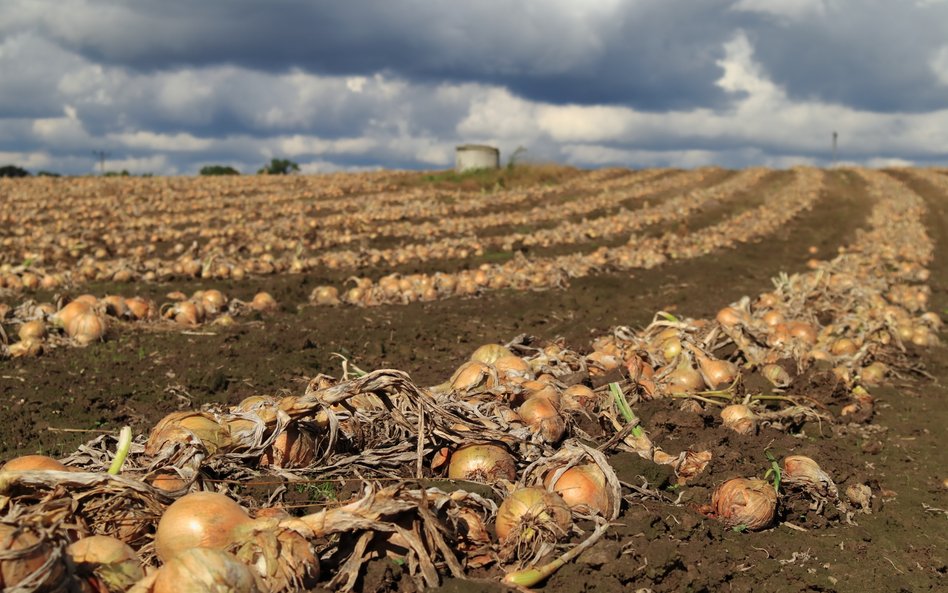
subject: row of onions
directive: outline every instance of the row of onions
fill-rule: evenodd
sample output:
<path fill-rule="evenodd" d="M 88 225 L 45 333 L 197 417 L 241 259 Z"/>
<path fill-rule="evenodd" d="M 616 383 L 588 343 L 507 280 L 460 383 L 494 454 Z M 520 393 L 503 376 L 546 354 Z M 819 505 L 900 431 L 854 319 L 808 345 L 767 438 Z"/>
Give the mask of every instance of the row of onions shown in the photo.
<path fill-rule="evenodd" d="M 442 384 L 423 389 L 398 370 L 362 371 L 346 365 L 341 380 L 317 375 L 301 395 L 251 397 L 236 405 L 169 414 L 145 436 L 101 436 L 61 461 L 38 456 L 9 460 L 0 473 L 5 516 L 0 519 L 0 572 L 4 587 L 47 592 L 73 586 L 93 591 L 295 591 L 319 585 L 338 590 L 354 590 L 366 563 L 378 558 L 395 562 L 420 587 L 436 586 L 444 574 L 462 578 L 476 570 L 492 570 L 511 585 L 534 586 L 599 539 L 642 487 L 620 481 L 606 454 L 624 450 L 671 469 L 683 487 L 708 471 L 713 452 L 689 449 L 669 453 L 652 440 L 634 411 L 645 400 L 679 401 L 683 412 L 720 411 L 719 431 L 735 431 L 763 446 L 781 431 L 795 431 L 807 422 L 867 422 L 874 412 L 871 389 L 891 373 L 908 369 L 907 348 L 934 344 L 941 320 L 926 309 L 926 268 L 934 250 L 922 223 L 926 211 L 920 197 L 880 172 L 861 172 L 875 201 L 866 229 L 832 261 L 814 261 L 811 272 L 777 277 L 773 291 L 730 304 L 712 319 L 694 320 L 661 313 L 641 331 L 622 326 L 595 340 L 589 354 L 522 336 L 507 343 L 482 345 Z M 792 497 L 806 497 L 817 509 L 836 508 L 845 521 L 871 509 L 872 487 L 854 481 L 841 490 L 817 459 L 794 453 L 753 475 L 714 474 L 715 489 L 698 511 L 736 530 L 755 531 L 773 526 Z M 294 515 L 286 486 L 336 481 L 361 485 L 347 501 Z M 820 392 L 801 398 L 786 389 L 817 366 L 832 369 L 849 395 L 844 403 Z M 753 375 L 773 383 L 772 393 L 756 393 L 744 387 Z M 268 481 L 275 486 L 263 502 L 243 487 Z"/>
<path fill-rule="evenodd" d="M 409 189 L 397 185 L 398 174 L 371 174 L 342 177 L 245 178 L 241 181 L 213 179 L 127 180 L 21 180 L 4 183 L 12 205 L 41 202 L 47 194 L 56 193 L 57 211 L 47 216 L 25 207 L 4 215 L 6 234 L 1 230 L 0 289 L 28 290 L 74 284 L 90 279 L 125 281 L 135 279 L 189 275 L 223 278 L 221 261 L 230 269 L 242 268 L 242 273 L 263 274 L 316 265 L 300 255 L 335 245 L 370 240 L 394 225 L 384 223 L 411 217 L 450 218 L 491 210 L 543 203 L 552 194 L 575 191 L 590 195 L 662 175 L 665 171 L 655 170 L 632 173 L 617 169 L 572 174 L 574 178 L 563 184 L 485 194 Z M 187 268 L 197 262 L 197 271 L 174 269 L 178 263 Z"/>
<path fill-rule="evenodd" d="M 404 275 L 390 274 L 375 281 L 366 277 L 350 278 L 353 286 L 342 291 L 332 286 L 318 286 L 313 291 L 309 300 L 319 305 L 349 304 L 363 306 L 433 300 L 461 296 L 471 296 L 495 289 L 542 290 L 563 286 L 572 278 L 580 278 L 601 270 L 626 270 L 655 267 L 671 259 L 685 259 L 702 255 L 770 234 L 797 215 L 813 206 L 818 198 L 824 174 L 815 168 L 795 169 L 792 182 L 768 195 L 765 204 L 739 213 L 721 222 L 683 236 L 673 230 L 656 237 L 643 237 L 633 234 L 626 244 L 616 247 L 601 247 L 589 253 L 573 253 L 561 256 L 528 258 L 520 254 L 502 264 L 484 264 L 473 270 Z"/>
<path fill-rule="evenodd" d="M 238 317 L 252 311 L 265 313 L 277 310 L 280 306 L 268 292 L 258 292 L 249 302 L 227 297 L 218 289 L 196 290 L 190 297 L 182 292 L 175 291 L 167 295 L 168 301 L 159 305 L 152 299 L 136 296 L 107 295 L 100 298 L 90 294 L 84 294 L 70 299 L 61 297 L 52 302 L 26 301 L 15 307 L 0 304 L 0 358 L 13 358 L 38 356 L 46 351 L 63 346 L 86 346 L 106 339 L 111 326 L 125 324 L 147 325 L 153 328 L 170 327 L 193 328 L 206 323 L 217 326 L 232 326 Z M 4 326 L 15 329 L 15 333 L 5 331 Z"/>

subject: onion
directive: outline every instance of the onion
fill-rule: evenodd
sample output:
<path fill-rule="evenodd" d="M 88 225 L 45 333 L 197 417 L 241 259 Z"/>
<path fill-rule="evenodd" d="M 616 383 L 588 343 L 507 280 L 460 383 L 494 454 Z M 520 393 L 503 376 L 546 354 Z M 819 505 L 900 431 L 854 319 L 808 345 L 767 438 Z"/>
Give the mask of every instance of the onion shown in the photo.
<path fill-rule="evenodd" d="M 124 317 L 128 310 L 125 299 L 123 297 L 116 295 L 110 295 L 103 298 L 102 301 L 106 309 L 106 313 L 115 317 Z"/>
<path fill-rule="evenodd" d="M 546 397 L 533 397 L 526 400 L 518 409 L 518 413 L 525 423 L 535 432 L 539 433 L 545 441 L 552 444 L 560 441 L 564 435 L 566 428 L 565 422 L 553 401 Z"/>
<path fill-rule="evenodd" d="M 612 506 L 606 483 L 606 478 L 599 466 L 591 463 L 572 467 L 563 472 L 553 484 L 554 471 L 548 472 L 544 479 L 544 487 L 557 493 L 570 508 L 584 507 L 605 517 L 609 517 L 612 512 Z"/>
<path fill-rule="evenodd" d="M 666 388 L 669 393 L 687 393 L 701 390 L 705 385 L 700 373 L 694 369 L 686 358 L 682 358 L 676 368 L 665 377 Z"/>
<path fill-rule="evenodd" d="M 269 312 L 277 310 L 279 306 L 276 300 L 267 292 L 260 292 L 255 295 L 250 304 L 251 308 L 260 312 Z"/>
<path fill-rule="evenodd" d="M 769 327 L 774 327 L 779 324 L 784 322 L 784 316 L 778 311 L 774 310 L 770 310 L 762 315 L 762 321 Z"/>
<path fill-rule="evenodd" d="M 8 346 L 8 353 L 13 358 L 39 356 L 43 351 L 43 341 L 32 339 L 25 339 Z"/>
<path fill-rule="evenodd" d="M 287 427 L 261 455 L 259 463 L 263 466 L 285 468 L 300 468 L 309 466 L 316 458 L 316 442 L 314 437 L 307 432 L 300 430 L 295 424 Z"/>
<path fill-rule="evenodd" d="M 866 366 L 860 371 L 859 376 L 862 383 L 871 386 L 879 385 L 883 380 L 888 370 L 888 368 L 886 364 L 880 361 L 876 361 Z"/>
<path fill-rule="evenodd" d="M 666 362 L 672 362 L 675 358 L 681 354 L 682 348 L 682 343 L 678 337 L 673 337 L 667 339 L 662 342 L 660 348 L 663 356 Z"/>
<path fill-rule="evenodd" d="M 92 310 L 74 316 L 65 327 L 66 333 L 80 344 L 85 345 L 103 338 L 107 330 L 107 323 L 105 319 Z"/>
<path fill-rule="evenodd" d="M 722 409 L 720 413 L 724 426 L 740 434 L 752 434 L 756 431 L 757 425 L 756 415 L 748 406 L 741 404 L 732 404 Z"/>
<path fill-rule="evenodd" d="M 585 411 L 593 413 L 597 410 L 600 401 L 600 397 L 590 388 L 581 384 L 569 386 L 561 395 L 561 408 L 576 411 Z"/>
<path fill-rule="evenodd" d="M 220 424 L 209 414 L 201 412 L 185 411 L 170 413 L 155 425 L 145 446 L 145 453 L 150 456 L 154 456 L 169 443 L 190 443 L 196 438 L 207 450 L 209 454 L 213 454 L 220 448 L 230 444 L 230 434 L 228 428 Z"/>
<path fill-rule="evenodd" d="M 811 324 L 800 321 L 792 321 L 785 324 L 790 336 L 796 338 L 805 343 L 811 345 L 815 344 L 817 339 L 817 335 L 816 331 Z"/>
<path fill-rule="evenodd" d="M 569 508 L 560 495 L 538 487 L 527 487 L 518 489 L 505 498 L 498 510 L 495 526 L 497 537 L 502 542 L 520 538 L 532 538 L 538 535 L 543 539 L 555 541 L 565 534 L 571 523 L 571 514 Z"/>
<path fill-rule="evenodd" d="M 43 455 L 26 455 L 11 459 L 2 467 L 2 471 L 74 471 L 73 469 L 50 457 Z"/>
<path fill-rule="evenodd" d="M 241 562 L 232 554 L 214 549 L 194 548 L 185 551 L 167 562 L 157 573 L 151 593 L 261 593 L 268 590 L 249 566 Z"/>
<path fill-rule="evenodd" d="M 319 561 L 312 545 L 306 536 L 313 537 L 313 532 L 300 521 L 277 515 L 272 518 L 261 518 L 240 527 L 235 531 L 235 544 L 230 550 L 240 562 L 255 568 L 269 592 L 312 590 L 318 580 L 320 568 Z"/>
<path fill-rule="evenodd" d="M 704 381 L 713 389 L 717 389 L 723 386 L 727 386 L 734 382 L 736 376 L 738 371 L 735 365 L 729 361 L 724 360 L 714 359 L 704 355 L 698 355 L 697 359 L 701 375 Z"/>
<path fill-rule="evenodd" d="M 784 457 L 782 472 L 782 481 L 788 484 L 794 484 L 803 486 L 809 489 L 814 489 L 821 494 L 836 497 L 838 492 L 835 484 L 829 475 L 821 469 L 813 459 L 800 455 Z"/>
<path fill-rule="evenodd" d="M 37 341 L 41 341 L 46 337 L 47 333 L 46 327 L 43 321 L 38 319 L 24 322 L 20 327 L 17 334 L 20 339 L 24 341 L 30 340 Z"/>
<path fill-rule="evenodd" d="M 233 542 L 234 531 L 243 525 L 249 524 L 252 520 L 243 508 L 236 502 L 222 494 L 202 491 L 186 494 L 168 507 L 159 521 L 155 538 L 155 549 L 159 558 L 167 562 L 186 549 L 199 547 L 223 550 Z"/>
<path fill-rule="evenodd" d="M 145 576 L 141 562 L 132 548 L 117 538 L 101 535 L 94 535 L 78 540 L 67 547 L 66 552 L 80 573 L 96 582 L 101 582 L 106 591 L 125 591 Z"/>
<path fill-rule="evenodd" d="M 464 393 L 480 388 L 488 389 L 494 386 L 494 379 L 491 367 L 486 363 L 472 360 L 464 363 L 456 370 L 450 381 L 451 387 L 456 391 Z"/>
<path fill-rule="evenodd" d="M 454 480 L 462 480 L 492 484 L 503 478 L 511 482 L 516 481 L 517 475 L 516 461 L 506 448 L 500 445 L 488 443 L 482 444 L 470 444 L 460 447 L 451 455 L 448 470 L 448 478 Z"/>
<path fill-rule="evenodd" d="M 791 379 L 787 371 L 780 365 L 772 363 L 763 366 L 761 369 L 761 374 L 772 384 L 777 387 L 785 387 L 789 385 L 791 381 Z"/>
<path fill-rule="evenodd" d="M 125 300 L 125 304 L 131 317 L 138 320 L 154 319 L 157 315 L 157 310 L 154 302 L 141 297 L 132 297 Z"/>
<path fill-rule="evenodd" d="M 61 310 L 57 312 L 54 318 L 57 323 L 64 328 L 68 328 L 76 317 L 92 312 L 93 308 L 89 303 L 77 299 L 64 306 Z"/>
<path fill-rule="evenodd" d="M 311 301 L 319 305 L 336 305 L 340 304 L 338 289 L 332 286 L 319 286 L 314 289 L 310 296 Z"/>
<path fill-rule="evenodd" d="M 833 343 L 830 350 L 833 355 L 838 356 L 850 356 L 858 351 L 858 347 L 854 341 L 848 338 L 840 338 Z"/>
<path fill-rule="evenodd" d="M 65 567 L 61 561 L 53 564 L 50 571 L 44 576 L 35 573 L 47 563 L 53 553 L 52 545 L 40 537 L 33 529 L 20 525 L 11 525 L 7 523 L 0 523 L 0 589 L 7 591 L 21 590 L 17 585 L 29 582 L 30 587 L 23 587 L 23 591 L 36 591 L 53 590 L 52 586 L 49 590 L 43 585 L 58 585 L 65 576 Z"/>
<path fill-rule="evenodd" d="M 145 480 L 153 487 L 166 492 L 177 492 L 187 487 L 189 483 L 175 472 L 168 470 L 161 470 L 155 475 Z"/>
<path fill-rule="evenodd" d="M 497 372 L 502 383 L 507 384 L 519 384 L 524 382 L 533 378 L 533 373 L 526 361 L 520 357 L 513 355 L 499 357 L 493 364 L 494 368 Z"/>
<path fill-rule="evenodd" d="M 723 326 L 727 328 L 746 323 L 747 321 L 745 313 L 734 307 L 727 306 L 719 310 L 716 316 L 716 320 Z"/>
<path fill-rule="evenodd" d="M 490 343 L 478 347 L 471 356 L 470 360 L 490 365 L 494 364 L 498 359 L 509 356 L 514 356 L 513 352 L 509 349 L 499 344 Z"/>
<path fill-rule="evenodd" d="M 757 479 L 734 478 L 723 483 L 714 492 L 712 496 L 711 507 L 714 514 L 728 527 L 744 526 L 751 531 L 763 529 L 770 525 L 774 518 L 776 509 L 777 495 L 772 485 L 765 481 Z"/>
<path fill-rule="evenodd" d="M 193 298 L 204 311 L 213 315 L 219 313 L 227 304 L 227 298 L 222 292 L 216 289 L 210 289 L 203 291 L 199 291 L 195 293 Z"/>

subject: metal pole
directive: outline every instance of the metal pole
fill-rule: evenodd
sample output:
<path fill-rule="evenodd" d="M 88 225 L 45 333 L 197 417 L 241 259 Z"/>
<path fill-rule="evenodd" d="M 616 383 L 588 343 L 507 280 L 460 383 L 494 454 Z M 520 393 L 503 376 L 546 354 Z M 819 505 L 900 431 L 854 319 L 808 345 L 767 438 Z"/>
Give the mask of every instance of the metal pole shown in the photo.
<path fill-rule="evenodd" d="M 832 136 L 832 164 L 835 165 L 837 160 L 837 155 L 838 133 L 835 131 L 833 131 Z"/>

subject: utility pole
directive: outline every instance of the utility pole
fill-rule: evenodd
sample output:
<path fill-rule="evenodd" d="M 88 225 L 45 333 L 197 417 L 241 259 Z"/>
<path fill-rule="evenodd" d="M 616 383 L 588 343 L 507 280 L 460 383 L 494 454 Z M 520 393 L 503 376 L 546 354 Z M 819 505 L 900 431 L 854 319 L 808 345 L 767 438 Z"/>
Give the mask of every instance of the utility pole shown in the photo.
<path fill-rule="evenodd" d="M 109 152 L 102 150 L 93 150 L 92 152 L 96 157 L 99 161 L 100 169 L 100 174 L 104 175 L 105 169 L 105 160 L 110 156 Z"/>
<path fill-rule="evenodd" d="M 835 165 L 837 160 L 837 154 L 838 134 L 835 130 L 832 133 L 832 164 Z"/>

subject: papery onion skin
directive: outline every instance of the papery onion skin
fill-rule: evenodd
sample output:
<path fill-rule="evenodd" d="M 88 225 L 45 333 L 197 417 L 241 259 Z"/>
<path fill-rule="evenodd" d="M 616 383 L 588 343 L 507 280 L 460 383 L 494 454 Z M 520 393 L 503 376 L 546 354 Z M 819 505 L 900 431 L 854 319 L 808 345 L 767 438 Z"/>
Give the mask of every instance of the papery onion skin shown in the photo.
<path fill-rule="evenodd" d="M 193 548 L 183 552 L 165 563 L 158 572 L 153 585 L 152 593 L 262 593 L 267 590 L 251 568 L 238 560 L 234 555 L 220 550 L 201 548 Z"/>
<path fill-rule="evenodd" d="M 822 494 L 837 497 L 838 493 L 837 487 L 829 475 L 821 469 L 817 462 L 809 457 L 798 455 L 784 457 L 782 464 L 782 480 L 788 484 L 797 484 L 816 491 Z"/>
<path fill-rule="evenodd" d="M 550 471 L 544 478 L 544 487 L 559 494 L 567 505 L 572 508 L 584 506 L 593 511 L 603 516 L 608 517 L 612 511 L 612 506 L 607 488 L 605 476 L 597 464 L 585 464 L 569 468 L 553 483 L 555 471 Z"/>
<path fill-rule="evenodd" d="M 757 428 L 757 421 L 756 416 L 752 410 L 747 406 L 742 404 L 732 404 L 722 409 L 720 413 L 724 426 L 741 434 L 753 434 Z"/>
<path fill-rule="evenodd" d="M 547 525 L 553 530 L 565 533 L 571 523 L 571 514 L 569 508 L 559 495 L 539 487 L 527 487 L 516 490 L 505 498 L 498 510 L 495 526 L 495 530 L 498 538 L 502 542 L 519 533 L 522 523 L 531 524 L 537 522 Z"/>
<path fill-rule="evenodd" d="M 294 425 L 291 425 L 279 435 L 260 457 L 260 464 L 264 466 L 286 468 L 300 468 L 309 466 L 316 458 L 316 442 L 313 436 Z"/>
<path fill-rule="evenodd" d="M 241 506 L 236 502 L 222 494 L 211 492 L 193 492 L 182 497 L 170 505 L 159 521 L 155 538 L 155 549 L 159 558 L 166 562 L 185 550 L 198 547 L 222 550 L 231 544 L 234 531 L 242 525 L 249 524 L 252 520 Z"/>
<path fill-rule="evenodd" d="M 26 579 L 46 562 L 52 551 L 32 530 L 24 529 L 5 523 L 0 523 L 0 554 L 7 557 L 0 559 L 0 589 L 6 591 L 11 589 Z"/>
<path fill-rule="evenodd" d="M 506 448 L 500 445 L 488 443 L 465 445 L 459 448 L 451 455 L 448 470 L 448 478 L 454 480 L 463 480 L 491 484 L 502 478 L 515 483 L 517 476 L 516 461 Z"/>
<path fill-rule="evenodd" d="M 711 507 L 714 514 L 726 527 L 735 527 L 742 526 L 751 531 L 761 530 L 769 526 L 773 521 L 776 511 L 777 495 L 772 485 L 765 481 L 758 479 L 734 478 L 723 483 L 714 492 L 712 496 Z"/>
<path fill-rule="evenodd" d="M 82 571 L 102 581 L 109 591 L 125 591 L 145 576 L 140 560 L 132 548 L 117 538 L 101 535 L 93 535 L 79 540 L 69 545 L 66 550 L 73 563 Z"/>

